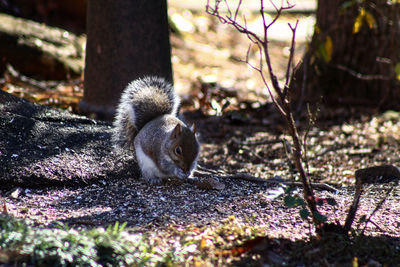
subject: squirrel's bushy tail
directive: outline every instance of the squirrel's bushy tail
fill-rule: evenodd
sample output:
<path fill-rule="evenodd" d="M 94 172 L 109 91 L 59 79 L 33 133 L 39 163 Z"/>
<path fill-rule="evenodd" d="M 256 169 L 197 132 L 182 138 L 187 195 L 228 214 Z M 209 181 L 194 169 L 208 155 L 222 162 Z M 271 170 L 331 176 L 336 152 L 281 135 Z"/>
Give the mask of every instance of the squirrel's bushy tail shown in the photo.
<path fill-rule="evenodd" d="M 116 147 L 123 148 L 133 148 L 133 142 L 136 135 L 145 124 L 159 116 L 167 114 L 176 115 L 180 102 L 178 97 L 175 93 L 172 85 L 162 78 L 156 77 L 147 77 L 135 80 L 126 87 L 122 94 L 120 102 L 117 108 L 114 124 L 114 131 L 112 140 Z"/>

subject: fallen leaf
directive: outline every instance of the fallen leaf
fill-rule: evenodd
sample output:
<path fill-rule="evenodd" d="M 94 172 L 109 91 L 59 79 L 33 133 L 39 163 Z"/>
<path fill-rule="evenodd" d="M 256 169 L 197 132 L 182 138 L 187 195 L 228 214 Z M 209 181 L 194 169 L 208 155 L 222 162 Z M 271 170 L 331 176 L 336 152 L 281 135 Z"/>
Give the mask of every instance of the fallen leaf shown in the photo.
<path fill-rule="evenodd" d="M 8 211 L 6 203 L 4 201 L 2 211 L 3 214 L 8 214 Z"/>
<path fill-rule="evenodd" d="M 256 237 L 252 239 L 245 241 L 241 246 L 235 247 L 231 249 L 218 251 L 217 250 L 216 255 L 240 255 L 253 249 L 264 241 L 267 240 L 267 237 L 263 236 L 259 236 L 261 237 Z"/>
<path fill-rule="evenodd" d="M 221 190 L 225 189 L 225 185 L 214 178 L 210 176 L 207 177 L 196 182 L 196 184 L 200 189 L 213 190 L 211 189 L 217 190 Z"/>

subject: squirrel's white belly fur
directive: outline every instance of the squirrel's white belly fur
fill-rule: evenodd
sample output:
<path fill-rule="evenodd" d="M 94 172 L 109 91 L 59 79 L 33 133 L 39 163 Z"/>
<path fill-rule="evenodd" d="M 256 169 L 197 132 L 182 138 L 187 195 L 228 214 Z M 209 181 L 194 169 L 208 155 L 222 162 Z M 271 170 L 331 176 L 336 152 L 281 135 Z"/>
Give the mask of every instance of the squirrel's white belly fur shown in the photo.
<path fill-rule="evenodd" d="M 139 142 L 135 145 L 135 149 L 137 160 L 143 176 L 147 178 L 148 182 L 151 184 L 159 184 L 162 178 L 166 175 L 162 173 L 151 158 L 145 154 L 142 148 L 140 143 Z"/>

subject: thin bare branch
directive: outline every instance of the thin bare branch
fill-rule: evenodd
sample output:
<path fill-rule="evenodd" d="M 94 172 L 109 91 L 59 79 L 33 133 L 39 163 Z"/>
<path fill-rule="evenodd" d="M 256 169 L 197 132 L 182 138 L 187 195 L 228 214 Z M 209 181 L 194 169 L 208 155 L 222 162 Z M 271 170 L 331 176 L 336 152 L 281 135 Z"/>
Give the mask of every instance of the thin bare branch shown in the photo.
<path fill-rule="evenodd" d="M 273 70 L 271 60 L 269 54 L 268 46 L 268 42 L 267 41 L 263 43 L 264 53 L 265 59 L 270 77 L 274 90 L 278 95 L 280 99 L 280 100 L 284 100 L 283 94 L 281 89 L 277 78 Z"/>
<path fill-rule="evenodd" d="M 245 63 L 254 70 L 258 72 L 262 72 L 261 71 L 260 67 L 257 67 L 252 64 L 249 59 L 250 52 L 252 45 L 252 43 L 250 43 L 248 49 L 246 53 L 246 59 L 244 60 L 240 60 L 238 61 L 243 62 Z"/>
<path fill-rule="evenodd" d="M 308 154 L 308 146 L 307 142 L 309 135 L 310 132 L 312 128 L 315 124 L 317 114 L 320 110 L 319 111 L 319 107 L 316 107 L 316 111 L 314 113 L 312 112 L 309 104 L 307 104 L 307 108 L 308 122 L 307 127 L 304 134 L 303 139 L 303 148 L 304 154 L 303 158 L 308 175 L 310 173 L 309 168 L 307 152 Z"/>
<path fill-rule="evenodd" d="M 249 29 L 247 33 L 245 33 L 247 37 L 252 43 L 257 44 L 257 43 L 259 44 L 263 44 L 264 41 L 255 33 L 253 34 L 250 30 L 249 32 Z M 247 21 L 245 16 L 243 16 L 244 24 L 245 24 L 244 28 L 247 29 L 248 29 L 247 25 Z"/>
<path fill-rule="evenodd" d="M 274 95 L 269 86 L 263 71 L 263 61 L 264 63 L 263 56 L 263 44 L 259 43 L 257 43 L 257 44 L 259 51 L 259 61 L 260 69 L 259 73 L 261 78 L 262 78 L 263 82 L 266 87 L 272 102 L 277 109 L 282 115 L 283 116 L 287 116 L 287 114 L 283 107 L 278 102 L 276 99 L 275 95 Z"/>
<path fill-rule="evenodd" d="M 234 17 L 234 21 L 238 20 L 237 19 L 237 16 L 240 9 L 241 3 L 242 5 L 242 0 L 239 0 L 238 6 L 237 6 Z"/>
<path fill-rule="evenodd" d="M 298 24 L 299 21 L 297 20 L 295 25 L 293 28 L 289 22 L 288 24 L 292 32 L 292 37 L 290 49 L 289 57 L 287 65 L 286 75 L 286 79 L 283 91 L 283 97 L 286 98 L 288 89 L 289 89 L 289 84 L 291 80 L 292 75 L 291 73 L 294 55 L 295 49 L 295 37 Z"/>
<path fill-rule="evenodd" d="M 212 8 L 210 6 L 209 0 L 207 0 L 206 9 L 206 13 L 211 14 L 212 12 Z"/>
<path fill-rule="evenodd" d="M 231 17 L 232 17 L 231 9 L 230 8 L 228 4 L 228 1 L 226 0 L 224 0 L 226 7 L 230 18 Z"/>
<path fill-rule="evenodd" d="M 260 11 L 263 23 L 264 29 L 264 38 L 263 47 L 264 51 L 265 59 L 270 77 L 274 90 L 278 95 L 281 101 L 284 100 L 283 94 L 278 82 L 278 80 L 276 76 L 273 71 L 271 61 L 269 54 L 268 43 L 268 30 L 270 26 L 274 24 L 279 17 L 280 15 L 281 9 L 277 9 L 277 13 L 272 21 L 272 22 L 267 25 L 265 16 L 264 11 L 264 2 L 265 1 L 261 0 L 261 4 Z M 276 7 L 273 3 L 274 7 Z"/>
<path fill-rule="evenodd" d="M 210 7 L 209 2 L 209 0 L 208 1 L 206 7 L 206 12 L 211 15 L 217 17 L 221 23 L 231 25 L 237 30 L 241 33 L 245 33 L 248 37 L 253 43 L 258 42 L 262 43 L 263 42 L 261 38 L 255 33 L 251 31 L 247 28 L 247 24 L 246 19 L 247 18 L 243 17 L 245 24 L 244 26 L 238 23 L 237 20 L 237 15 L 239 11 L 242 1 L 240 0 L 240 1 L 236 10 L 235 13 L 234 17 L 232 17 L 232 13 L 227 3 L 227 0 L 224 0 L 227 7 L 228 13 L 227 15 L 223 16 L 221 15 L 219 11 L 219 7 L 220 1 L 216 1 L 215 3 L 215 7 L 214 8 Z"/>
<path fill-rule="evenodd" d="M 278 9 L 274 2 L 272 1 L 274 0 L 270 0 L 271 5 L 272 4 L 276 11 L 278 11 Z M 281 1 L 281 5 L 282 7 L 282 2 L 284 1 Z"/>
<path fill-rule="evenodd" d="M 362 229 L 361 234 L 364 234 L 364 232 L 369 222 L 374 223 L 371 220 L 372 218 L 379 209 L 381 209 L 384 203 L 387 199 L 395 187 L 395 186 L 396 185 L 392 186 L 386 192 L 383 198 L 381 199 L 372 212 L 366 220 L 365 223 L 363 230 Z M 375 226 L 377 226 L 376 224 Z"/>
<path fill-rule="evenodd" d="M 241 25 L 235 20 L 232 17 L 226 16 L 224 20 L 225 22 L 226 23 L 231 25 L 237 29 L 240 33 L 244 33 L 245 34 L 249 37 L 249 36 L 258 42 L 262 43 L 262 40 L 257 35 L 257 34 L 247 29 L 247 21 L 245 24 L 245 26 Z M 220 17 L 219 13 L 217 17 Z M 246 21 L 245 16 L 244 19 Z"/>
<path fill-rule="evenodd" d="M 268 93 L 269 94 L 274 105 L 278 110 L 279 112 L 285 116 L 286 116 L 286 112 L 283 110 L 282 106 L 278 103 L 269 86 L 263 71 L 263 53 L 262 46 L 261 44 L 256 42 L 255 46 L 256 44 L 259 52 L 259 67 L 254 66 L 249 60 L 249 56 L 250 50 L 252 45 L 250 44 L 246 54 L 246 59 L 245 61 L 241 60 L 239 61 L 244 62 L 247 64 L 253 69 L 259 73 L 261 78 L 262 78 L 263 82 L 267 89 Z"/>
<path fill-rule="evenodd" d="M 240 32 L 246 34 L 248 38 L 252 43 L 257 45 L 259 52 L 259 67 L 255 66 L 249 61 L 250 46 L 247 52 L 245 62 L 253 69 L 259 73 L 267 89 L 273 103 L 279 112 L 285 119 L 287 123 L 287 129 L 292 138 L 293 144 L 292 157 L 300 176 L 304 191 L 304 198 L 312 215 L 314 224 L 317 229 L 322 224 L 317 220 L 316 215 L 318 212 L 313 191 L 303 166 L 303 160 L 301 143 L 291 109 L 290 100 L 287 96 L 287 92 L 290 85 L 291 73 L 293 62 L 295 43 L 295 35 L 298 23 L 293 27 L 289 25 L 293 33 L 290 56 L 289 57 L 284 91 L 283 91 L 273 70 L 271 60 L 269 53 L 268 40 L 268 30 L 278 19 L 283 11 L 293 7 L 288 0 L 285 8 L 282 1 L 280 9 L 271 1 L 277 12 L 272 21 L 267 24 L 267 21 L 264 10 L 264 0 L 260 0 L 261 3 L 260 12 L 262 19 L 264 32 L 262 37 L 257 36 L 257 34 L 248 29 L 246 20 L 244 16 L 245 25 L 237 22 L 237 15 L 241 2 L 240 2 L 233 18 L 231 11 L 223 17 L 218 11 L 218 7 L 208 12 L 210 14 L 219 18 L 221 22 L 231 25 Z M 268 84 L 265 75 L 268 75 L 272 83 L 273 92 Z M 267 64 L 267 71 L 263 70 L 264 62 Z"/>
<path fill-rule="evenodd" d="M 276 12 L 275 16 L 272 20 L 267 26 L 264 19 L 264 8 L 262 5 L 262 13 L 264 24 L 265 31 L 266 29 L 267 31 L 270 27 L 271 26 L 275 23 L 280 16 L 282 11 L 282 6 L 281 8 L 277 8 L 274 3 L 270 0 L 270 1 L 276 10 Z"/>

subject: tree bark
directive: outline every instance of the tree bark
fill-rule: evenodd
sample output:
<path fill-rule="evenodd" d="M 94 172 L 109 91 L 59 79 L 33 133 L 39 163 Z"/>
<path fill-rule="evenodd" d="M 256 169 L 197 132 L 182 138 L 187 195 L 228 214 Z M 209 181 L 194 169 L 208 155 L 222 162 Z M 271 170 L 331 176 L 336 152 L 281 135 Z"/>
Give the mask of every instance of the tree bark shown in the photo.
<path fill-rule="evenodd" d="M 391 1 L 382 0 L 374 1 L 370 0 L 358 1 L 334 0 L 327 1 L 319 0 L 316 16 L 316 26 L 312 40 L 301 67 L 294 76 L 293 91 L 292 97 L 298 102 L 311 102 L 320 101 L 322 95 L 323 103 L 356 106 L 370 106 L 376 108 L 400 108 L 400 84 L 399 80 L 400 66 L 400 4 L 396 4 Z"/>
<path fill-rule="evenodd" d="M 80 104 L 80 108 L 83 113 L 96 115 L 102 119 L 112 119 L 122 91 L 131 80 L 148 75 L 156 75 L 161 76 L 172 82 L 172 75 L 171 58 L 166 0 L 138 0 L 134 1 L 124 0 L 119 1 L 107 0 L 88 0 L 87 29 L 87 40 L 84 99 Z"/>

